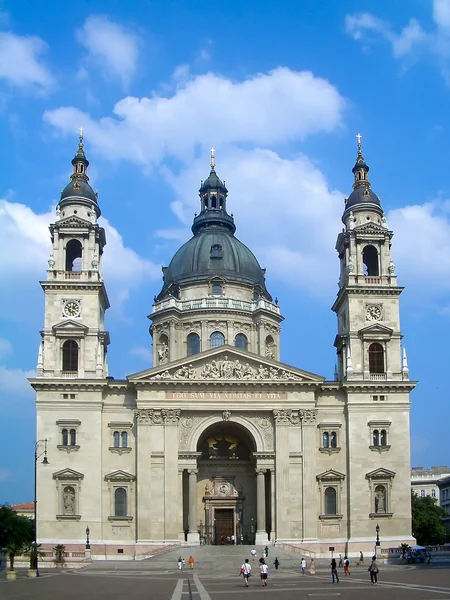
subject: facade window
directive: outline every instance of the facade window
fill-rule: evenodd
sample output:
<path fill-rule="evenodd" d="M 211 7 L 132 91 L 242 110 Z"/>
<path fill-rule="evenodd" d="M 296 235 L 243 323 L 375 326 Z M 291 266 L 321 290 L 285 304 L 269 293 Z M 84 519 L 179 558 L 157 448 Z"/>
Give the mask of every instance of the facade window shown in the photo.
<path fill-rule="evenodd" d="M 77 342 L 73 340 L 66 340 L 63 345 L 62 350 L 62 371 L 67 372 L 78 372 L 78 352 L 79 350 Z"/>
<path fill-rule="evenodd" d="M 71 446 L 75 446 L 76 444 L 76 429 L 72 429 L 74 428 L 70 429 L 70 444 Z"/>
<path fill-rule="evenodd" d="M 187 337 L 187 355 L 194 355 L 200 352 L 200 338 L 198 334 L 194 333 L 190 333 Z"/>
<path fill-rule="evenodd" d="M 379 276 L 379 272 L 378 253 L 376 248 L 371 245 L 366 245 L 363 251 L 363 261 L 364 275 L 371 276 Z"/>
<path fill-rule="evenodd" d="M 121 434 L 121 441 L 123 449 L 128 447 L 128 433 L 125 431 L 124 430 Z"/>
<path fill-rule="evenodd" d="M 248 340 L 245 334 L 240 333 L 236 335 L 235 340 L 235 347 L 245 350 L 249 349 L 248 348 Z"/>
<path fill-rule="evenodd" d="M 373 401 L 383 401 L 387 400 L 387 396 L 385 395 L 375 395 L 373 396 L 372 397 Z"/>
<path fill-rule="evenodd" d="M 339 443 L 339 430 L 342 424 L 336 423 L 330 424 L 324 423 L 318 425 L 320 432 L 320 445 L 319 449 L 322 451 L 327 451 L 328 453 L 337 452 L 340 450 Z"/>
<path fill-rule="evenodd" d="M 120 447 L 120 435 L 119 431 L 115 431 L 113 435 L 113 441 L 115 449 Z"/>
<path fill-rule="evenodd" d="M 68 446 L 69 437 L 68 432 L 69 431 L 65 428 L 63 429 L 62 430 L 62 445 L 67 446 Z"/>
<path fill-rule="evenodd" d="M 385 373 L 384 358 L 384 351 L 382 345 L 378 343 L 372 343 L 369 347 L 368 351 L 369 359 L 369 373 Z"/>
<path fill-rule="evenodd" d="M 324 499 L 325 515 L 337 515 L 337 495 L 336 488 L 332 487 L 326 487 L 324 495 Z"/>
<path fill-rule="evenodd" d="M 212 333 L 210 337 L 210 347 L 211 349 L 219 347 L 225 345 L 225 339 L 224 335 L 220 332 L 215 331 L 217 332 Z"/>
<path fill-rule="evenodd" d="M 211 293 L 214 295 L 221 295 L 223 292 L 223 287 L 221 283 L 214 282 L 211 286 Z"/>
<path fill-rule="evenodd" d="M 434 489 L 432 489 L 431 492 L 432 497 L 435 498 L 436 496 L 436 490 Z"/>
<path fill-rule="evenodd" d="M 210 258 L 215 259 L 219 259 L 223 258 L 223 250 L 221 245 L 217 244 L 211 246 L 210 254 Z"/>
<path fill-rule="evenodd" d="M 329 448 L 329 433 L 327 432 L 323 432 L 322 437 L 322 447 L 325 448 Z"/>
<path fill-rule="evenodd" d="M 370 447 L 373 449 L 377 449 L 380 451 L 390 448 L 388 441 L 388 436 L 389 428 L 392 422 L 386 421 L 373 421 L 368 423 L 370 429 L 371 441 Z"/>
<path fill-rule="evenodd" d="M 65 252 L 66 260 L 65 271 L 82 271 L 82 245 L 80 241 L 75 239 L 72 239 L 67 243 Z"/>
<path fill-rule="evenodd" d="M 78 428 L 81 423 L 81 421 L 73 419 L 65 419 L 56 421 L 59 428 L 59 442 L 57 446 L 59 450 L 64 450 L 68 452 L 75 451 L 79 449 L 79 445 L 77 443 Z"/>
<path fill-rule="evenodd" d="M 425 491 L 423 488 L 421 491 L 421 497 L 425 497 L 426 493 L 425 495 Z"/>
<path fill-rule="evenodd" d="M 116 421 L 108 423 L 110 430 L 110 441 L 109 450 L 112 452 L 120 455 L 131 451 L 131 448 L 129 446 L 129 436 L 128 432 L 132 430 L 133 424 L 130 422 L 123 422 Z"/>
<path fill-rule="evenodd" d="M 114 516 L 119 517 L 123 517 L 127 516 L 127 494 L 126 489 L 120 487 L 115 489 L 114 496 Z"/>

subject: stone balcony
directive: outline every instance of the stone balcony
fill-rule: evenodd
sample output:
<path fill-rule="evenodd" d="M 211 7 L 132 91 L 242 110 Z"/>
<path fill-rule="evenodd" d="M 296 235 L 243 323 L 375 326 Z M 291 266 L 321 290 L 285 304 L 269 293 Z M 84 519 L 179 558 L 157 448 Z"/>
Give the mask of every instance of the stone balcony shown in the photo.
<path fill-rule="evenodd" d="M 255 301 L 249 301 L 237 300 L 232 298 L 214 297 L 206 297 L 198 299 L 186 300 L 182 301 L 172 297 L 168 299 L 155 303 L 152 308 L 152 314 L 172 308 L 176 309 L 182 312 L 196 310 L 202 311 L 210 309 L 231 310 L 237 310 L 252 313 L 258 310 L 265 310 L 280 316 L 280 310 L 279 306 L 269 301 L 262 299 Z"/>

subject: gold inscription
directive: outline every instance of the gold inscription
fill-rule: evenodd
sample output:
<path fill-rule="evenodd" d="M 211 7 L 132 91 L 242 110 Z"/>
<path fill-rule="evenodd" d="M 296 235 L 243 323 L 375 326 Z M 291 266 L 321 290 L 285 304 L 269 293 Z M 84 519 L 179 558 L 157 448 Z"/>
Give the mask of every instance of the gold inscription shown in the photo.
<path fill-rule="evenodd" d="M 208 393 L 200 392 L 166 392 L 166 399 L 177 399 L 181 400 L 204 399 L 220 400 L 224 399 L 233 400 L 247 400 L 245 399 L 270 400 L 287 399 L 287 393 L 283 392 L 264 392 L 260 393 L 244 392 L 206 392 Z"/>

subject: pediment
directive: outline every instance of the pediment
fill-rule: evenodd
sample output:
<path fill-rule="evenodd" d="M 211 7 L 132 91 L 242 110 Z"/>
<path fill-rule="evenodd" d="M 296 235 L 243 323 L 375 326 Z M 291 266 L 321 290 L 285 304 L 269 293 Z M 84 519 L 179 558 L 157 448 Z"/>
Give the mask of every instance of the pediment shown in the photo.
<path fill-rule="evenodd" d="M 378 479 L 383 479 L 384 480 L 389 479 L 393 479 L 396 473 L 392 471 L 384 468 L 380 468 L 366 474 L 366 478 L 371 480 Z"/>
<path fill-rule="evenodd" d="M 135 383 L 142 383 L 148 381 L 178 381 L 182 380 L 209 381 L 225 380 L 234 381 L 272 381 L 318 383 L 324 382 L 325 378 L 312 373 L 229 346 L 221 346 L 221 347 L 191 356 L 128 376 L 129 381 Z"/>
<path fill-rule="evenodd" d="M 90 221 L 82 218 L 76 215 L 71 215 L 66 217 L 61 218 L 57 223 L 58 228 L 85 228 L 91 225 Z"/>
<path fill-rule="evenodd" d="M 53 473 L 53 479 L 63 480 L 65 481 L 69 480 L 78 481 L 83 479 L 85 475 L 81 473 L 76 471 L 69 468 L 67 468 Z"/>
<path fill-rule="evenodd" d="M 360 336 L 369 337 L 391 337 L 394 330 L 380 323 L 374 323 L 362 328 L 358 332 Z"/>
<path fill-rule="evenodd" d="M 66 319 L 63 321 L 61 321 L 51 327 L 55 331 L 62 331 L 66 332 L 75 331 L 87 331 L 88 327 L 81 322 L 70 319 Z"/>
<path fill-rule="evenodd" d="M 343 481 L 341 480 L 345 479 L 345 474 L 339 472 L 332 469 L 330 469 L 316 476 L 317 481 L 334 481 L 338 480 Z"/>
<path fill-rule="evenodd" d="M 105 481 L 120 482 L 131 482 L 135 480 L 135 476 L 129 473 L 122 470 L 116 470 L 104 476 Z"/>
<path fill-rule="evenodd" d="M 358 226 L 355 226 L 354 231 L 359 234 L 376 235 L 382 236 L 384 237 L 388 230 L 377 224 L 373 222 L 369 222 Z"/>

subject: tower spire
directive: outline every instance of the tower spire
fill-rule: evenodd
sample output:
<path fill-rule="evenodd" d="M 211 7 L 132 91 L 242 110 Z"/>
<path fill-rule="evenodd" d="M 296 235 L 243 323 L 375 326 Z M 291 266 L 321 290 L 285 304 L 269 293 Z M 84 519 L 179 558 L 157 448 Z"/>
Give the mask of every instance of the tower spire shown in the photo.
<path fill-rule="evenodd" d="M 211 160 L 210 165 L 212 170 L 215 170 L 215 150 L 213 146 L 210 151 L 211 153 Z"/>

